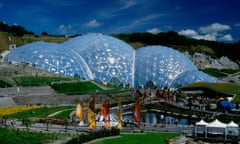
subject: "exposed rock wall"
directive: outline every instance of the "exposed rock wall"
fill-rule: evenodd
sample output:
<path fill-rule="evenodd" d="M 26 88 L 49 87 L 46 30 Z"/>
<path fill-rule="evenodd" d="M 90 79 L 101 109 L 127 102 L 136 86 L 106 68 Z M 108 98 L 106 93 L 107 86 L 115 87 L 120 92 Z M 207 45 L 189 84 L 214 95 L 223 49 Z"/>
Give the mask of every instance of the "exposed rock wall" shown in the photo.
<path fill-rule="evenodd" d="M 207 55 L 205 55 L 201 53 L 195 53 L 191 56 L 189 55 L 190 58 L 196 66 L 200 69 L 210 68 L 221 69 L 239 69 L 239 65 L 236 63 L 230 60 L 228 57 L 224 56 L 223 56 L 219 58 L 215 59 Z"/>

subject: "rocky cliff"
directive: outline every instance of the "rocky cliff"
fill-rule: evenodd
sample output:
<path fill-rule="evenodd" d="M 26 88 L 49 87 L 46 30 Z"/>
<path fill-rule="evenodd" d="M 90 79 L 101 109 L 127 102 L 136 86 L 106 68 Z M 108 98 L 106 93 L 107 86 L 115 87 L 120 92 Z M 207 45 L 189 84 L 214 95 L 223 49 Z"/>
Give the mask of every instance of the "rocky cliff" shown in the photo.
<path fill-rule="evenodd" d="M 199 69 L 211 68 L 220 69 L 235 69 L 233 70 L 239 69 L 239 65 L 236 63 L 230 60 L 228 57 L 224 56 L 220 57 L 221 58 L 216 58 L 216 59 L 211 57 L 207 55 L 205 55 L 201 53 L 194 53 L 192 56 L 188 54 L 187 54 L 189 57 L 193 62 Z"/>

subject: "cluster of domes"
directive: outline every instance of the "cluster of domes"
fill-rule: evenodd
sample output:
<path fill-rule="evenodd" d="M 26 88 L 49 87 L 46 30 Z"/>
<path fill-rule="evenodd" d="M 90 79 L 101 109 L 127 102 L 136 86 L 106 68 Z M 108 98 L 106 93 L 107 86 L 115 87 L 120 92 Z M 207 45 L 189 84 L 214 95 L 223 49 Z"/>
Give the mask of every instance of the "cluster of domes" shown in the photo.
<path fill-rule="evenodd" d="M 162 46 L 147 46 L 135 50 L 128 44 L 116 38 L 110 36 L 99 34 L 89 34 L 73 38 L 61 44 L 42 42 L 36 42 L 25 45 L 12 50 L 6 57 L 5 60 L 10 62 L 27 63 L 37 68 L 43 69 L 51 72 L 67 76 L 74 77 L 78 76 L 79 77 L 86 80 L 94 80 L 99 82 L 117 84 L 128 84 L 135 87 L 151 83 L 155 86 L 164 87 L 176 87 L 198 81 L 214 82 L 214 79 L 202 72 L 200 72 L 187 56 L 174 49 Z"/>

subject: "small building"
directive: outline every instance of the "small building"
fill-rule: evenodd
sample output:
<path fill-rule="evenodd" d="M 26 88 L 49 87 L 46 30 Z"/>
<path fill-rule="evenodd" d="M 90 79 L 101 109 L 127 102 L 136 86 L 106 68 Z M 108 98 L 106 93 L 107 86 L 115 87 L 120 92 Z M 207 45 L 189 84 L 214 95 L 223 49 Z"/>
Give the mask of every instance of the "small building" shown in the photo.
<path fill-rule="evenodd" d="M 16 48 L 16 44 L 9 44 L 9 51 L 10 51 Z"/>

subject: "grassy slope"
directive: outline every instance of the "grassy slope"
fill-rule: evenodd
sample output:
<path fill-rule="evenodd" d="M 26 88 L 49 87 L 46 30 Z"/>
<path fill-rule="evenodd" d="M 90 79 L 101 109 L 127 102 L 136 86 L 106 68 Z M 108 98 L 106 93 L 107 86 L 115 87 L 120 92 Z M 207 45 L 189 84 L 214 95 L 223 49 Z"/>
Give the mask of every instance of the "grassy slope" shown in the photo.
<path fill-rule="evenodd" d="M 8 33 L 4 32 L 0 32 L 0 53 L 8 49 Z"/>
<path fill-rule="evenodd" d="M 1 128 L 0 126 L 0 132 L 1 130 L 0 137 L 1 141 L 0 142 L 2 144 L 43 144 L 47 142 L 47 140 L 52 139 L 54 139 L 53 135 L 46 134 L 34 132 L 23 131 L 11 129 Z"/>
<path fill-rule="evenodd" d="M 73 80 L 75 79 L 64 77 L 58 77 L 42 76 L 35 77 L 31 76 L 26 76 L 22 77 L 22 76 L 20 77 L 14 77 L 14 79 L 19 86 L 35 86 L 48 85 L 52 85 L 50 84 L 54 82 L 69 81 Z"/>
<path fill-rule="evenodd" d="M 101 88 L 89 81 L 85 82 L 81 82 L 65 83 L 57 83 L 50 86 L 55 90 L 55 91 L 59 93 L 72 94 L 73 94 L 90 93 L 94 91 L 95 93 L 97 89 L 98 90 L 101 91 Z"/>
<path fill-rule="evenodd" d="M 240 103 L 240 86 L 239 84 L 225 83 L 211 83 L 197 82 L 199 83 L 194 83 L 184 86 L 187 87 L 202 86 L 204 86 L 212 88 L 219 91 L 230 93 L 236 94 L 236 96 L 234 100 L 234 102 L 239 103 Z"/>
<path fill-rule="evenodd" d="M 10 36 L 11 40 L 11 43 L 13 43 L 17 45 L 18 46 L 19 46 L 29 43 L 37 41 L 43 41 L 50 42 L 59 43 L 63 42 L 68 39 L 68 38 L 61 36 L 63 37 L 58 36 L 60 37 L 52 36 L 39 36 L 37 37 L 33 35 L 25 35 L 21 37 L 17 37 L 10 34 L 6 32 L 0 32 L 0 53 L 6 50 L 8 50 L 8 44 L 10 43 L 9 38 Z"/>
<path fill-rule="evenodd" d="M 45 117 L 53 113 L 64 110 L 69 109 L 73 109 L 76 107 L 74 106 L 62 106 L 58 107 L 44 107 L 36 109 L 34 109 L 32 113 L 31 109 L 30 111 L 25 111 L 13 114 L 8 116 L 8 118 L 13 118 L 20 119 L 20 120 L 24 118 L 26 119 L 31 118 Z"/>
<path fill-rule="evenodd" d="M 0 144 L 49 144 L 58 139 L 62 139 L 67 137 L 70 136 L 66 133 L 67 134 L 61 133 L 50 133 L 52 134 L 41 132 L 35 132 L 23 130 L 8 128 L 0 127 Z"/>
<path fill-rule="evenodd" d="M 96 144 L 123 144 L 127 142 L 127 143 L 132 144 L 144 144 L 142 143 L 151 144 L 162 144 L 166 143 L 166 139 L 169 138 L 175 138 L 179 135 L 171 133 L 170 133 L 148 133 L 144 134 L 121 134 L 121 137 L 119 138 L 110 139 L 104 140 L 97 142 L 93 143 Z"/>

